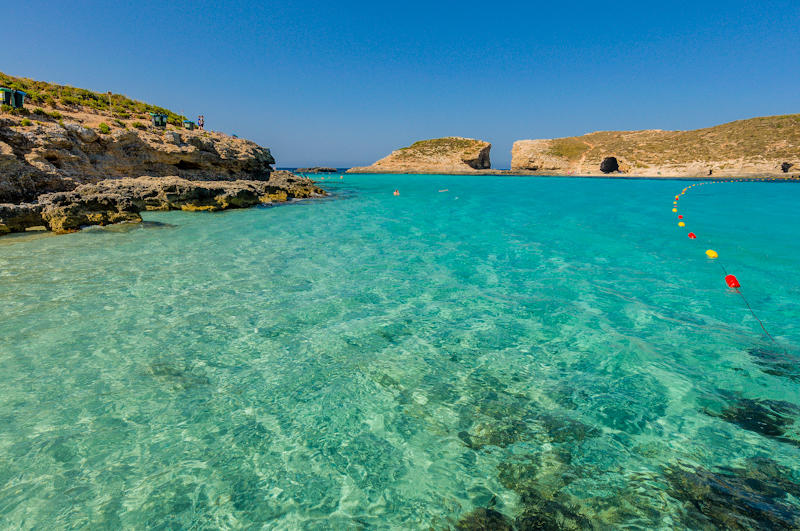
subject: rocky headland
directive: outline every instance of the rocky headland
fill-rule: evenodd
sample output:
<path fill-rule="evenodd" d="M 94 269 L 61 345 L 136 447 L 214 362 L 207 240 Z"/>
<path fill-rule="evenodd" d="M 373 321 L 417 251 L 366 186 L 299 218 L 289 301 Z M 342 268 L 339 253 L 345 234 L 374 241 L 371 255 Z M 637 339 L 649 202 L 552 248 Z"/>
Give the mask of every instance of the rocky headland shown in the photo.
<path fill-rule="evenodd" d="M 602 131 L 579 136 L 553 139 L 521 140 L 513 143 L 511 173 L 535 173 L 551 175 L 609 175 L 681 177 L 780 175 L 800 171 L 800 114 L 746 119 L 708 128 L 688 131 L 643 130 L 639 131 Z"/>
<path fill-rule="evenodd" d="M 0 114 L 0 234 L 22 231 L 39 226 L 58 232 L 74 231 L 82 226 L 141 221 L 140 212 L 146 210 L 221 210 L 326 195 L 311 180 L 288 172 L 273 170 L 274 159 L 269 149 L 247 140 L 217 132 L 181 128 L 182 117 L 171 113 L 173 123 L 163 127 L 154 127 L 146 111 L 150 106 L 119 96 L 116 100 L 84 90 L 57 86 L 0 74 L 0 81 L 5 87 L 12 83 L 28 92 L 34 102 L 21 109 L 4 108 Z M 118 108 L 98 104 L 114 100 Z"/>
<path fill-rule="evenodd" d="M 469 174 L 480 173 L 491 168 L 490 157 L 491 143 L 480 140 L 458 137 L 447 137 L 443 138 L 418 141 L 410 146 L 399 149 L 369 166 L 349 168 L 348 173 L 408 173 L 431 174 L 441 173 L 448 174 Z"/>

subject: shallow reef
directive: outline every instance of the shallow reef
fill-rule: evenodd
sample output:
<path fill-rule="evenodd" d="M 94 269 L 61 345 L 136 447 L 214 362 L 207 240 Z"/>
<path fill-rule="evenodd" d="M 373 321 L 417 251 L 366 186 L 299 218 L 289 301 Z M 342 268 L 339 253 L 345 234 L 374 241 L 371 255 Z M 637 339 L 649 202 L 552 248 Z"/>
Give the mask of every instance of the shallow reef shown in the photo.
<path fill-rule="evenodd" d="M 458 531 L 513 531 L 514 528 L 510 519 L 501 513 L 492 509 L 484 508 L 478 508 L 462 517 L 456 524 L 454 528 Z"/>
<path fill-rule="evenodd" d="M 787 378 L 793 381 L 800 381 L 800 357 L 791 354 L 787 352 L 782 352 L 773 347 L 764 347 L 758 346 L 749 348 L 747 351 L 750 356 L 754 358 L 755 363 L 760 366 L 763 372 L 770 375 Z"/>
<path fill-rule="evenodd" d="M 790 436 L 789 428 L 793 426 L 796 418 L 800 412 L 800 407 L 786 401 L 774 400 L 764 400 L 745 398 L 737 398 L 718 413 L 707 408 L 703 411 L 710 416 L 717 417 L 750 431 L 794 445 L 800 446 L 800 441 Z"/>
<path fill-rule="evenodd" d="M 800 508 L 786 497 L 792 496 L 796 502 L 800 489 L 791 470 L 767 458 L 756 458 L 748 461 L 745 468 L 722 468 L 715 472 L 694 465 L 679 463 L 665 469 L 664 473 L 669 485 L 669 494 L 683 503 L 686 510 L 686 526 L 690 528 L 714 528 L 736 530 L 763 529 L 797 529 L 800 525 Z"/>

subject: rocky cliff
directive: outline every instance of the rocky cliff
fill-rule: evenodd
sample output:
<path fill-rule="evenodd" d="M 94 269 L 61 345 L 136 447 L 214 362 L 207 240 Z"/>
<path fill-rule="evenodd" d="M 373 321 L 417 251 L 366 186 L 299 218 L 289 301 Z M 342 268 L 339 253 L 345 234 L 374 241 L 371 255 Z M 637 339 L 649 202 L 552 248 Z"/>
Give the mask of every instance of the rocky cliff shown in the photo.
<path fill-rule="evenodd" d="M 67 232 L 88 225 L 140 220 L 139 211 L 157 209 L 215 210 L 325 195 L 311 180 L 286 172 L 275 172 L 271 167 L 275 162 L 269 150 L 250 141 L 221 133 L 180 127 L 183 117 L 164 109 L 116 95 L 109 95 L 0 74 L 1 84 L 26 91 L 31 101 L 22 109 L 13 109 L 5 104 L 0 114 L 0 234 L 25 230 L 34 226 L 43 226 L 57 232 Z M 171 122 L 165 127 L 153 127 L 148 112 L 164 113 Z"/>
<path fill-rule="evenodd" d="M 457 137 L 446 137 L 437 139 L 419 141 L 407 147 L 394 151 L 386 157 L 367 167 L 357 167 L 349 169 L 348 173 L 444 173 L 449 174 L 474 173 L 491 168 L 490 155 L 491 144 L 480 140 Z"/>
<path fill-rule="evenodd" d="M 581 136 L 555 139 L 521 140 L 513 143 L 511 172 L 532 172 L 552 174 L 600 175 L 613 172 L 613 168 L 618 167 L 618 173 L 634 176 L 673 176 L 688 177 L 719 176 L 743 176 L 751 174 L 779 174 L 800 169 L 800 114 L 742 120 L 704 129 L 688 131 L 665 131 L 659 130 L 595 132 Z"/>
<path fill-rule="evenodd" d="M 108 134 L 102 134 L 96 128 L 86 127 L 78 123 L 34 123 L 29 126 L 19 126 L 20 120 L 10 117 L 0 117 L 0 202 L 31 201 L 43 193 L 70 190 L 81 184 L 97 182 L 104 179 L 145 176 L 177 176 L 190 180 L 267 180 L 274 160 L 269 150 L 247 140 L 204 131 L 119 128 L 111 129 Z"/>

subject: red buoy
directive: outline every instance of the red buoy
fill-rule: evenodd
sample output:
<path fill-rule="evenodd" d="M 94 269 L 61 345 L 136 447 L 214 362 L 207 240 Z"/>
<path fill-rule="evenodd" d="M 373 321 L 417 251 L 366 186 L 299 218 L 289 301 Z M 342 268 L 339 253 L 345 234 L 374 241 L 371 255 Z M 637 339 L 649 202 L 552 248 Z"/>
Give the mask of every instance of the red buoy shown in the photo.
<path fill-rule="evenodd" d="M 683 219 L 683 215 L 678 215 L 678 219 Z"/>
<path fill-rule="evenodd" d="M 725 280 L 727 284 L 730 288 L 739 288 L 740 284 L 738 280 L 734 275 L 730 274 L 725 277 Z"/>
<path fill-rule="evenodd" d="M 696 239 L 696 235 L 692 232 L 688 233 L 689 240 L 690 239 Z"/>

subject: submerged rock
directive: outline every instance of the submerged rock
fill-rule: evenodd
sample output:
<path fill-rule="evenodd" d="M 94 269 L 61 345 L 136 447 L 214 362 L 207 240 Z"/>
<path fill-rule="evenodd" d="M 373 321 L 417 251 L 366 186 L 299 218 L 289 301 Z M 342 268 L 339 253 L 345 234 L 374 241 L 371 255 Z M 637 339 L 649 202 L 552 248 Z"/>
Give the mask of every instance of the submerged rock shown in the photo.
<path fill-rule="evenodd" d="M 800 358 L 796 357 L 784 352 L 780 352 L 774 349 L 765 347 L 751 347 L 747 352 L 755 359 L 755 363 L 759 365 L 762 371 L 771 375 L 788 378 L 794 381 L 800 381 Z"/>
<path fill-rule="evenodd" d="M 456 523 L 455 528 L 458 531 L 514 531 L 511 520 L 501 513 L 492 509 L 482 508 L 478 508 L 464 516 Z"/>
<path fill-rule="evenodd" d="M 205 375 L 194 370 L 182 368 L 171 363 L 163 362 L 155 362 L 148 367 L 149 374 L 158 380 L 168 384 L 173 387 L 180 390 L 185 390 L 194 387 L 210 385 L 210 379 Z"/>
<path fill-rule="evenodd" d="M 545 498 L 535 493 L 527 493 L 520 498 L 524 507 L 523 512 L 514 520 L 517 531 L 539 530 L 546 531 L 567 531 L 590 530 L 594 528 L 590 520 L 580 512 L 580 508 L 552 499 Z"/>
<path fill-rule="evenodd" d="M 680 463 L 665 469 L 665 475 L 670 487 L 670 495 L 683 502 L 689 513 L 690 522 L 686 522 L 688 528 L 706 528 L 710 524 L 721 529 L 738 530 L 763 529 L 797 529 L 800 524 L 800 510 L 794 502 L 787 499 L 787 494 L 797 498 L 800 488 L 794 481 L 792 471 L 768 459 L 761 458 L 749 461 L 747 468 L 722 468 L 718 473 L 696 466 Z"/>
<path fill-rule="evenodd" d="M 551 440 L 556 443 L 571 442 L 576 443 L 581 442 L 588 438 L 599 436 L 601 432 L 597 429 L 580 422 L 564 416 L 558 416 L 546 413 L 542 413 L 535 417 L 537 422 L 541 424 Z"/>
<path fill-rule="evenodd" d="M 519 420 L 510 419 L 505 421 L 491 422 L 482 422 L 478 423 L 472 427 L 471 432 L 463 431 L 458 433 L 459 438 L 469 447 L 474 450 L 479 450 L 487 446 L 495 446 L 501 448 L 505 448 L 517 442 L 530 439 L 529 428 L 525 423 Z"/>
<path fill-rule="evenodd" d="M 785 442 L 796 445 L 800 445 L 800 441 L 786 437 L 787 429 L 794 424 L 796 415 L 800 414 L 800 407 L 785 401 L 771 400 L 760 400 L 741 398 L 726 407 L 719 414 L 706 409 L 705 413 L 737 425 L 743 429 Z"/>

